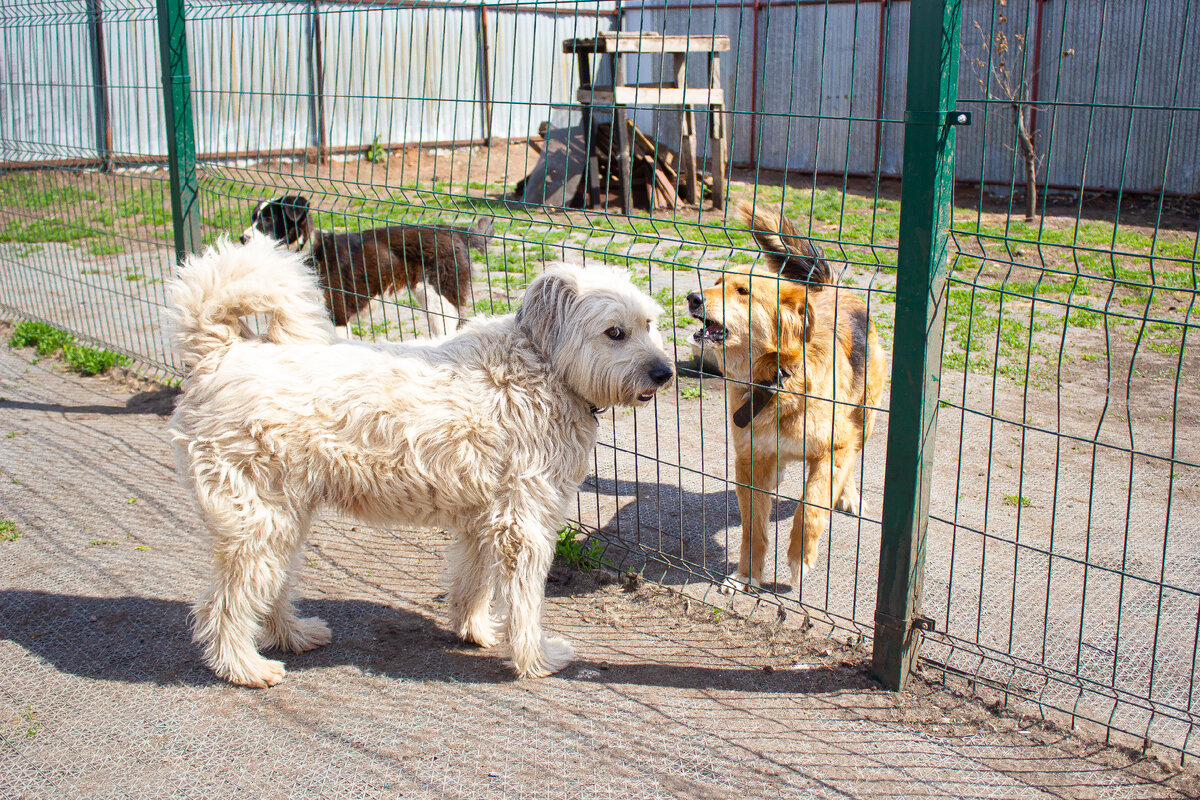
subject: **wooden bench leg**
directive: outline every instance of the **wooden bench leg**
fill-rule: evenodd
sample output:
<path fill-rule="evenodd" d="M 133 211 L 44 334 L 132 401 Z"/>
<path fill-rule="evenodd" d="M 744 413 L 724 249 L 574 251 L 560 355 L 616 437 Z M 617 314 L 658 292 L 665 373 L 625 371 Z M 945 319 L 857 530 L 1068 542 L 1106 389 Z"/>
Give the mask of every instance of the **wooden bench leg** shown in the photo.
<path fill-rule="evenodd" d="M 683 196 L 690 203 L 699 203 L 701 195 L 697 187 L 696 138 L 694 106 L 685 105 L 681 112 L 680 176 L 682 180 Z M 686 54 L 678 53 L 674 55 L 675 78 L 675 87 L 680 88 L 686 87 Z"/>
<path fill-rule="evenodd" d="M 632 194 L 632 178 L 630 137 L 626 122 L 626 113 L 624 107 L 618 106 L 614 109 L 613 124 L 617 132 L 617 144 L 620 150 L 617 156 L 620 172 L 623 214 L 629 215 L 633 213 Z"/>
<path fill-rule="evenodd" d="M 719 210 L 724 208 L 725 202 L 725 174 L 727 162 L 727 140 L 726 121 L 722 106 L 712 106 L 710 110 L 710 120 L 709 120 L 713 186 L 712 202 L 714 209 Z"/>
<path fill-rule="evenodd" d="M 702 193 L 698 184 L 696 145 L 696 124 L 694 106 L 685 106 L 682 112 L 682 122 L 683 134 L 681 146 L 681 169 L 680 174 L 683 179 L 685 199 L 690 203 L 700 204 Z"/>
<path fill-rule="evenodd" d="M 727 139 L 726 119 L 722 105 L 709 105 L 709 126 L 711 167 L 713 179 L 713 208 L 717 210 L 723 209 L 725 204 L 725 175 L 727 156 Z M 709 90 L 718 90 L 722 88 L 719 52 L 709 53 L 708 65 L 709 69 Z"/>

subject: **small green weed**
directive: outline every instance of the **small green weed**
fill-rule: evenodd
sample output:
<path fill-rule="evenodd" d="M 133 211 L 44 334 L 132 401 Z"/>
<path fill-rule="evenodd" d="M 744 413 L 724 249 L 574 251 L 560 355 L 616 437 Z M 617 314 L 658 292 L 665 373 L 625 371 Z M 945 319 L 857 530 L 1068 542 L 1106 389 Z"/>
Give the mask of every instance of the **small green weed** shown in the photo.
<path fill-rule="evenodd" d="M 1005 505 L 1024 508 L 1031 506 L 1031 500 L 1024 496 L 1013 494 L 1009 495 L 1005 495 L 1003 501 Z"/>
<path fill-rule="evenodd" d="M 351 325 L 349 328 L 350 332 L 361 338 L 372 338 L 386 335 L 392 326 L 391 322 L 385 321 L 383 322 L 365 326 L 358 324 Z"/>
<path fill-rule="evenodd" d="M 38 713 L 31 704 L 27 711 L 21 714 L 22 719 L 26 722 L 25 738 L 34 738 L 40 731 L 42 727 L 42 723 L 37 717 Z"/>
<path fill-rule="evenodd" d="M 563 559 L 571 566 L 584 571 L 588 571 L 602 567 L 613 567 L 612 563 L 607 559 L 603 557 L 604 547 L 603 543 L 596 539 L 589 540 L 588 535 L 569 525 L 560 529 L 555 550 L 556 557 Z"/>
<path fill-rule="evenodd" d="M 698 399 L 709 397 L 700 384 L 681 386 L 679 394 L 684 399 Z"/>
<path fill-rule="evenodd" d="M 14 521 L 8 520 L 0 520 L 0 541 L 7 542 L 12 542 L 18 540 L 21 534 Z"/>
<path fill-rule="evenodd" d="M 372 163 L 379 163 L 387 159 L 387 150 L 381 145 L 381 136 L 377 135 L 373 138 L 371 146 L 367 150 L 365 154 L 366 160 Z"/>
<path fill-rule="evenodd" d="M 88 547 L 105 546 L 119 546 L 119 541 L 108 540 L 94 539 L 89 541 Z"/>

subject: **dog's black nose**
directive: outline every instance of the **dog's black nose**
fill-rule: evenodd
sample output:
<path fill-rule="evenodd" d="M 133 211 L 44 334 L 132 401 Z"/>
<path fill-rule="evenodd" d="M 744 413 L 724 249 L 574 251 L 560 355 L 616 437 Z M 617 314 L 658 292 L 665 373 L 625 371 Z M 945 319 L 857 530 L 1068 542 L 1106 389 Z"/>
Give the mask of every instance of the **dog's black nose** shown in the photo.
<path fill-rule="evenodd" d="M 702 293 L 695 291 L 687 295 L 688 307 L 690 312 L 694 312 L 698 310 L 703 306 L 704 298 Z"/>
<path fill-rule="evenodd" d="M 248 242 L 249 238 L 249 237 L 245 235 L 241 235 L 239 239 L 240 244 L 244 245 Z"/>
<path fill-rule="evenodd" d="M 665 363 L 659 363 L 652 368 L 649 373 L 649 377 L 658 385 L 662 385 L 669 381 L 673 376 L 674 372 L 671 366 Z"/>

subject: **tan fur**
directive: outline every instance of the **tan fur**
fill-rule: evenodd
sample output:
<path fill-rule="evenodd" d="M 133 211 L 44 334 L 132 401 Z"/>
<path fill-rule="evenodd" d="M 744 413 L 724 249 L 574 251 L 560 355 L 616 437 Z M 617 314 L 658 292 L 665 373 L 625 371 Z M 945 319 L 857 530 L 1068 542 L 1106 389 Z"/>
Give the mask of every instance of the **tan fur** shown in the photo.
<path fill-rule="evenodd" d="M 201 256 L 189 258 L 170 287 L 176 331 L 189 371 L 170 424 L 181 479 L 193 492 L 212 538 L 214 579 L 193 609 L 194 635 L 209 666 L 223 679 L 251 687 L 273 686 L 284 677 L 283 663 L 260 656 L 258 647 L 300 652 L 330 642 L 330 629 L 318 618 L 297 618 L 289 594 L 298 556 L 315 514 L 326 508 L 400 530 L 432 526 L 449 532 L 448 599 L 451 627 L 461 638 L 485 647 L 498 643 L 499 622 L 491 606 L 507 609 L 506 630 L 516 672 L 523 677 L 548 675 L 568 664 L 574 654 L 568 642 L 542 633 L 543 594 L 557 533 L 590 463 L 597 430 L 595 406 L 644 405 L 673 375 L 654 321 L 661 310 L 622 273 L 609 268 L 554 267 L 530 283 L 520 314 L 475 321 L 455 336 L 425 345 L 351 343 L 334 338 L 315 277 L 297 254 L 287 253 L 256 233 L 244 249 L 222 241 Z M 237 317 L 246 313 L 271 315 L 267 336 L 246 337 Z"/>
<path fill-rule="evenodd" d="M 747 401 L 754 383 L 770 383 L 778 368 L 792 372 L 779 394 L 744 428 L 729 424 L 736 452 L 735 472 L 742 523 L 742 540 L 737 572 L 726 582 L 730 586 L 758 585 L 761 581 L 767 548 L 771 498 L 787 465 L 801 459 L 807 462 L 807 477 L 801 504 L 794 517 L 787 555 L 795 589 L 802 573 L 816 564 L 820 537 L 827 524 L 831 507 L 857 514 L 858 494 L 853 475 L 856 458 L 870 434 L 886 378 L 886 359 L 869 319 L 865 347 L 865 375 L 856 375 L 851 362 L 854 313 L 865 314 L 864 302 L 851 290 L 833 286 L 813 287 L 784 280 L 771 273 L 729 274 L 703 293 L 704 316 L 723 325 L 727 338 L 721 347 L 730 416 Z"/>

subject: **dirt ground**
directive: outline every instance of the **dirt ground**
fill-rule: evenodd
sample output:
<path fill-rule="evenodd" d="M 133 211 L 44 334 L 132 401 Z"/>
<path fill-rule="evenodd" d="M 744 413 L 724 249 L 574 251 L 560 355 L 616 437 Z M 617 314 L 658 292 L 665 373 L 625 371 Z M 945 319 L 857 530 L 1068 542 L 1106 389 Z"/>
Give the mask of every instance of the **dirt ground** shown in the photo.
<path fill-rule="evenodd" d="M 949 665 L 1052 704 L 1179 748 L 1195 739 L 1194 671 L 1200 531 L 1185 513 L 1200 497 L 1200 353 L 1193 340 L 1196 293 L 1181 282 L 1194 246 L 1196 205 L 1181 199 L 1153 199 L 1052 193 L 1045 224 L 1060 244 L 1033 247 L 996 240 L 1010 223 L 1006 199 L 986 188 L 959 186 L 954 245 L 962 254 L 951 277 L 922 610 L 939 624 L 926 652 Z M 575 516 L 630 552 L 610 559 L 676 589 L 710 592 L 736 559 L 739 525 L 722 381 L 686 377 L 649 412 L 606 417 L 593 477 L 583 486 Z M 83 333 L 170 374 L 173 364 L 162 313 L 173 254 L 157 242 L 170 227 L 152 210 L 163 203 L 163 171 L 141 168 L 107 177 L 83 173 L 39 174 L 38 181 L 60 180 L 60 194 L 32 200 L 77 199 L 69 214 L 117 212 L 126 251 L 90 253 L 86 247 L 107 241 L 0 242 L 0 294 L 11 307 Z M 498 199 L 530 166 L 535 153 L 523 143 L 397 151 L 378 164 L 348 155 L 322 165 L 286 158 L 205 166 L 201 198 L 207 229 L 242 230 L 250 200 L 293 189 L 311 193 L 320 208 L 360 214 L 355 224 L 380 224 L 375 214 L 410 213 L 391 199 L 473 212 L 469 197 Z M 645 228 L 647 220 L 491 206 L 504 232 L 493 241 L 473 288 L 472 312 L 495 301 L 503 311 L 545 259 L 631 261 L 647 289 L 673 310 L 677 328 L 664 330 L 681 361 L 689 356 L 688 335 L 694 328 L 680 301 L 742 255 L 727 243 L 706 247 L 694 223 L 722 224 L 726 213 L 686 206 Z M 796 593 L 778 556 L 768 565 L 771 601 L 852 629 L 870 629 L 874 607 L 888 414 L 883 413 L 862 460 L 863 518 L 834 515 L 817 570 Z M 853 178 L 806 180 L 778 175 L 734 171 L 733 195 L 786 199 L 826 242 L 863 243 L 898 218 L 899 184 Z M 894 275 L 859 262 L 846 267 L 842 278 L 863 291 L 889 352 L 894 309 Z M 413 336 L 425 322 L 399 297 L 373 306 L 355 335 Z M 1154 244 L 1174 248 L 1156 267 L 1178 280 L 1168 288 L 1145 291 L 1147 264 L 1123 256 L 1101 257 L 1106 243 L 1123 252 Z M 1123 274 L 1122 281 L 1088 278 L 1088 292 L 1070 296 L 1082 324 L 1066 324 L 1061 283 L 1076 258 L 1083 272 Z M 787 530 L 804 477 L 795 469 L 782 485 L 773 526 L 776 539 Z M 60 210 L 7 208 L 0 197 L 0 228 Z M 895 255 L 887 231 L 873 255 Z M 1075 232 L 1086 239 L 1078 248 L 1060 243 Z M 72 180 L 96 195 L 83 203 Z M 974 220 L 991 238 L 966 232 Z M 1114 687 L 1132 702 L 1113 703 Z M 744 235 L 730 217 L 729 233 Z"/>
<path fill-rule="evenodd" d="M 607 572 L 581 573 L 559 563 L 548 585 L 547 627 L 574 642 L 579 659 L 560 674 L 541 680 L 515 680 L 498 654 L 461 645 L 445 630 L 439 576 L 442 537 L 434 532 L 380 531 L 331 517 L 314 530 L 298 590 L 302 610 L 325 617 L 334 631 L 334 643 L 311 653 L 286 657 L 289 678 L 268 691 L 242 690 L 218 682 L 202 667 L 188 638 L 187 607 L 205 579 L 204 534 L 189 499 L 176 483 L 164 426 L 173 395 L 151 385 L 69 375 L 52 358 L 31 363 L 31 351 L 0 350 L 0 516 L 15 523 L 18 539 L 0 542 L 0 796 L 18 798 L 107 797 L 820 798 L 1002 797 L 1119 798 L 1195 797 L 1200 791 L 1196 774 L 991 707 L 955 684 L 919 679 L 910 694 L 885 693 L 870 679 L 866 654 L 838 639 L 814 636 Z"/>

